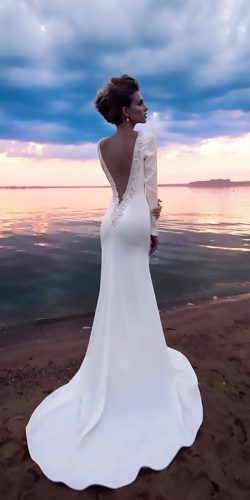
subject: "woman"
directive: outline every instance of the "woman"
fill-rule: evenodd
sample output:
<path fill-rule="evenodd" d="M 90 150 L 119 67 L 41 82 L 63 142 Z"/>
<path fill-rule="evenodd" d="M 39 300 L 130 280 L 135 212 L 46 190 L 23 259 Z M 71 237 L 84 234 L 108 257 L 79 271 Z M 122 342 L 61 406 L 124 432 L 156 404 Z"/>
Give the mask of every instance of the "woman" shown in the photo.
<path fill-rule="evenodd" d="M 196 375 L 188 359 L 178 351 L 167 346 L 158 310 L 149 268 L 149 255 L 158 248 L 158 230 L 155 224 L 162 206 L 158 206 L 157 189 L 157 148 L 154 136 L 148 132 L 134 132 L 135 124 L 145 122 L 147 109 L 135 79 L 126 74 L 108 81 L 98 93 L 95 102 L 96 107 L 108 122 L 116 125 L 116 133 L 99 141 L 98 150 L 101 165 L 112 187 L 112 196 L 102 221 L 100 234 L 102 251 L 100 289 L 93 324 L 86 354 L 78 371 L 70 381 L 47 396 L 33 412 L 26 428 L 27 441 L 31 456 L 50 480 L 63 482 L 74 489 L 81 490 L 92 484 L 97 484 L 115 488 L 129 484 L 136 478 L 141 467 L 146 466 L 156 470 L 165 468 L 172 460 L 182 446 L 189 446 L 193 443 L 203 418 L 203 408 Z"/>
<path fill-rule="evenodd" d="M 134 128 L 137 123 L 145 123 L 147 115 L 147 107 L 144 102 L 137 83 L 133 78 L 124 75 L 122 78 L 111 78 L 110 82 L 101 89 L 97 95 L 95 103 L 97 108 L 107 121 L 116 125 L 116 133 L 112 136 L 103 140 L 98 143 L 99 156 L 102 166 L 113 189 L 114 195 L 120 204 L 120 199 L 127 195 L 126 191 L 131 187 L 128 184 L 132 163 L 133 154 L 136 144 L 138 132 L 134 132 Z M 148 203 L 151 209 L 151 243 L 150 254 L 154 252 L 158 247 L 159 243 L 157 230 L 154 219 L 158 219 L 160 214 L 161 209 L 160 198 L 157 205 L 157 180 L 156 157 L 156 145 L 153 137 L 150 136 L 154 151 L 152 157 L 145 179 Z M 105 157 L 104 162 L 103 153 Z"/>

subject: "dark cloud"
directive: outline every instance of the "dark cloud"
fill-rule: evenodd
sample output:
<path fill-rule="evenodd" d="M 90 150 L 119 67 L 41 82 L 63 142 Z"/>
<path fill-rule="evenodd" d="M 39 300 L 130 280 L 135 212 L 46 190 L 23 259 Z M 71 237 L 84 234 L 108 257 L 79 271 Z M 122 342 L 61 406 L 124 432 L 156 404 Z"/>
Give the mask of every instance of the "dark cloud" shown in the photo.
<path fill-rule="evenodd" d="M 110 128 L 96 112 L 93 103 L 97 89 L 112 75 L 119 75 L 125 72 L 137 78 L 150 112 L 156 114 L 147 126 L 153 126 L 159 119 L 159 142 L 167 141 L 168 137 L 189 142 L 193 139 L 215 136 L 219 134 L 236 135 L 249 131 L 250 91 L 250 52 L 247 38 L 250 21 L 250 8 L 247 0 L 213 0 L 206 2 L 195 0 L 175 0 L 167 2 L 159 0 L 135 3 L 130 0 L 120 0 L 119 7 L 115 0 L 56 1 L 42 0 L 2 0 L 0 28 L 0 67 L 1 71 L 0 92 L 0 138 L 63 144 L 78 144 L 94 142 L 101 136 L 110 132 Z"/>

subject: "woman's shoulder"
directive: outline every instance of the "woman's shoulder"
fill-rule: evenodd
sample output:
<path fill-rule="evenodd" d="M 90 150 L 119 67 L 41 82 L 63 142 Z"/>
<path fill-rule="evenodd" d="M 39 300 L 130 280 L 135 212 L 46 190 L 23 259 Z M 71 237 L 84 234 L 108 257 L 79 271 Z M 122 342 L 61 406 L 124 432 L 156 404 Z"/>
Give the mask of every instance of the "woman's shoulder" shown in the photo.
<path fill-rule="evenodd" d="M 136 132 L 138 132 L 138 136 L 140 137 L 142 145 L 143 144 L 149 144 L 147 143 L 155 144 L 157 143 L 155 135 L 150 131 L 146 130 L 140 130 Z M 100 147 L 100 144 L 105 146 L 105 144 L 113 143 L 114 141 L 114 135 L 110 135 L 112 136 L 106 136 L 99 139 L 97 143 L 98 147 Z"/>
<path fill-rule="evenodd" d="M 142 136 L 143 140 L 147 143 L 148 142 L 156 142 L 156 138 L 154 133 L 150 131 L 147 130 L 142 132 Z"/>
<path fill-rule="evenodd" d="M 106 146 L 104 145 L 108 144 L 106 145 L 111 144 L 111 145 L 117 143 L 117 137 L 114 133 L 113 135 L 109 136 L 107 136 L 103 137 L 98 140 L 97 145 L 100 146 L 100 144 Z M 138 132 L 134 134 L 134 135 L 138 137 L 139 136 L 142 138 L 144 136 L 144 132 L 140 131 L 136 131 Z M 118 141 L 119 142 L 120 142 L 120 138 Z"/>
<path fill-rule="evenodd" d="M 144 149 L 148 147 L 151 149 L 156 149 L 157 147 L 157 141 L 155 135 L 155 134 L 150 131 L 143 131 L 142 138 L 142 144 Z"/>
<path fill-rule="evenodd" d="M 150 131 L 148 130 L 144 131 L 146 130 L 144 130 L 143 129 L 142 133 L 145 138 L 151 138 L 156 136 Z"/>
<path fill-rule="evenodd" d="M 107 135 L 106 137 L 102 137 L 98 140 L 97 145 L 100 146 L 101 142 L 102 144 L 106 142 L 109 138 Z"/>

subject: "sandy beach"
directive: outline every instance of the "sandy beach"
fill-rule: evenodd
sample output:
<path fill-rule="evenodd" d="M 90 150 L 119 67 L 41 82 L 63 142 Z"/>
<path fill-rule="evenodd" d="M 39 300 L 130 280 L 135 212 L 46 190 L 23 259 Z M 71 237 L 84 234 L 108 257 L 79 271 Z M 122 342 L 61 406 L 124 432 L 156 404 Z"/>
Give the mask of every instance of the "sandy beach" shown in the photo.
<path fill-rule="evenodd" d="M 50 323 L 43 323 L 1 331 L 0 348 L 1 425 L 0 436 L 0 497 L 4 500 L 40 500 L 45 497 L 49 500 L 84 499 L 131 500 L 135 499 L 156 500 L 250 500 L 250 444 L 249 440 L 250 424 L 250 293 L 228 298 L 213 300 L 191 306 L 161 307 L 160 313 L 167 343 L 171 347 L 178 349 L 188 357 L 197 374 L 204 407 L 204 421 L 191 448 L 182 448 L 168 467 L 160 472 L 145 467 L 140 470 L 135 481 L 129 485 L 116 490 L 94 485 L 83 491 L 75 491 L 60 483 L 55 483 L 46 478 L 30 457 L 26 446 L 25 427 L 30 415 L 42 399 L 53 390 L 69 381 L 79 368 L 87 348 L 93 318 L 78 318 Z"/>

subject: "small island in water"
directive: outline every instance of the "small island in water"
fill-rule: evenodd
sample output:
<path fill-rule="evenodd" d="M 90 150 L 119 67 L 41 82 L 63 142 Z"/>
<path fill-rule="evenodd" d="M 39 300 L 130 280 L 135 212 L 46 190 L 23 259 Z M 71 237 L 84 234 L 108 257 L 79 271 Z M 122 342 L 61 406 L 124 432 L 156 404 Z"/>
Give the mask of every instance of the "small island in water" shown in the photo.
<path fill-rule="evenodd" d="M 230 179 L 210 179 L 212 180 L 204 181 L 200 181 L 190 182 L 186 185 L 189 187 L 197 187 L 212 188 L 210 187 L 220 188 L 236 186 L 250 186 L 250 181 L 232 181 L 231 183 Z"/>
<path fill-rule="evenodd" d="M 195 181 L 187 183 L 171 183 L 173 184 L 166 183 L 158 184 L 159 187 L 182 187 L 201 188 L 199 187 L 206 188 L 215 188 L 236 187 L 234 186 L 243 187 L 250 187 L 250 181 L 230 181 L 230 179 L 210 179 L 212 180 L 200 181 Z"/>

